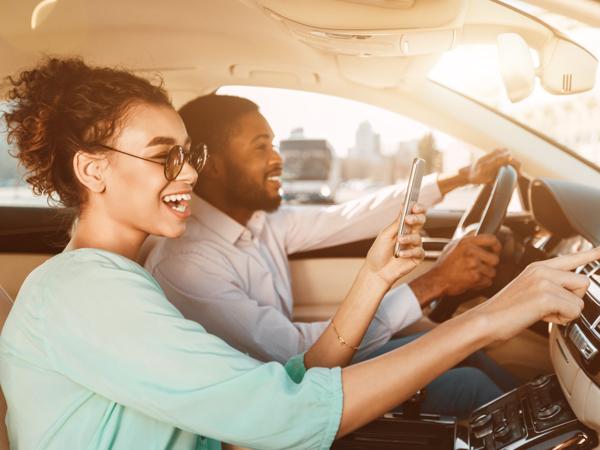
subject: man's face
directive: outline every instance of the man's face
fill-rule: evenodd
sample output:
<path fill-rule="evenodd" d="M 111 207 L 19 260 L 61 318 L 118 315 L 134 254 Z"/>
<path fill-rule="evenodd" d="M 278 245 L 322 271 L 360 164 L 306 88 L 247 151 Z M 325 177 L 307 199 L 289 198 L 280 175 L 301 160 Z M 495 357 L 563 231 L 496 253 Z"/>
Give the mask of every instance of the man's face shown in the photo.
<path fill-rule="evenodd" d="M 282 160 L 278 151 L 272 144 L 274 136 L 270 126 L 264 117 L 258 111 L 253 111 L 242 116 L 233 127 L 225 148 L 220 150 L 215 156 L 221 159 L 225 170 L 223 174 L 222 185 L 232 206 L 241 207 L 253 210 L 275 211 L 279 207 L 281 200 L 280 190 L 281 186 Z"/>

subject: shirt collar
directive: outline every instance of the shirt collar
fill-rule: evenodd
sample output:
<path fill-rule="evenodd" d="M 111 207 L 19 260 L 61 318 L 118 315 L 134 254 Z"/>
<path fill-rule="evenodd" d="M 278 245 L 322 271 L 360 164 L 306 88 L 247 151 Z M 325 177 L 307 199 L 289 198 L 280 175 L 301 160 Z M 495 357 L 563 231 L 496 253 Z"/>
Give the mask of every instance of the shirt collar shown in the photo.
<path fill-rule="evenodd" d="M 266 213 L 263 211 L 256 211 L 251 217 L 247 224 L 247 228 L 249 229 L 251 233 L 253 238 L 260 236 L 264 227 L 266 219 Z"/>
<path fill-rule="evenodd" d="M 201 223 L 222 237 L 227 241 L 233 244 L 238 240 L 246 228 L 234 220 L 226 214 L 206 201 L 195 194 L 192 194 L 192 215 Z"/>
<path fill-rule="evenodd" d="M 192 194 L 192 199 L 191 203 L 192 209 L 192 214 L 197 220 L 230 243 L 234 244 L 241 238 L 251 239 L 260 235 L 264 226 L 266 217 L 264 211 L 256 211 L 252 216 L 245 227 L 217 208 L 195 194 Z"/>

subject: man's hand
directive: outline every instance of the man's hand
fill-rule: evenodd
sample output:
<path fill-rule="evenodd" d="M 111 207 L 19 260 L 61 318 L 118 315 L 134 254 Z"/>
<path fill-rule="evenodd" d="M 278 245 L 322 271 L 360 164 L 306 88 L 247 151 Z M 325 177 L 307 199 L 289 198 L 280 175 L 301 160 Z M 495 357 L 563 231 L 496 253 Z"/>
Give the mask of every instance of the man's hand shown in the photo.
<path fill-rule="evenodd" d="M 464 176 L 465 182 L 469 184 L 483 184 L 492 182 L 495 178 L 499 168 L 504 165 L 510 164 L 518 170 L 520 167 L 520 162 L 512 156 L 508 150 L 504 149 L 498 149 L 478 159 L 472 166 L 468 166 L 460 170 L 459 173 Z"/>
<path fill-rule="evenodd" d="M 499 168 L 504 165 L 509 164 L 519 170 L 521 165 L 519 161 L 511 156 L 510 152 L 504 149 L 498 149 L 478 159 L 473 165 L 465 167 L 459 170 L 458 174 L 450 175 L 440 175 L 437 181 L 440 192 L 444 195 L 457 188 L 470 184 L 482 184 L 494 181 Z"/>
<path fill-rule="evenodd" d="M 445 248 L 440 257 L 429 271 L 412 281 L 409 285 L 419 300 L 421 305 L 425 305 L 434 299 L 444 295 L 459 295 L 469 290 L 476 290 L 489 287 L 496 275 L 496 267 L 500 260 L 501 244 L 494 235 L 480 235 L 466 237 L 451 243 Z"/>

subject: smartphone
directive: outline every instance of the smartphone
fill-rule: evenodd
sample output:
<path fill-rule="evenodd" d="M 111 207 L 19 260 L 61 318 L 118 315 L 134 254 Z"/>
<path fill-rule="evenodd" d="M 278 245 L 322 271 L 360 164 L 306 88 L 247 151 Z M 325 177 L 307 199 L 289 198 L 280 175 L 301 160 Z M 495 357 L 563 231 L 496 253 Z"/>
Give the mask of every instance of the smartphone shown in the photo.
<path fill-rule="evenodd" d="M 410 213 L 413 207 L 418 201 L 422 181 L 425 171 L 426 161 L 420 158 L 414 158 L 412 165 L 409 179 L 405 195 L 403 207 L 401 213 L 394 250 L 394 256 L 399 258 L 399 252 L 405 247 L 399 242 L 399 238 L 408 233 L 408 228 L 405 223 L 406 216 Z"/>

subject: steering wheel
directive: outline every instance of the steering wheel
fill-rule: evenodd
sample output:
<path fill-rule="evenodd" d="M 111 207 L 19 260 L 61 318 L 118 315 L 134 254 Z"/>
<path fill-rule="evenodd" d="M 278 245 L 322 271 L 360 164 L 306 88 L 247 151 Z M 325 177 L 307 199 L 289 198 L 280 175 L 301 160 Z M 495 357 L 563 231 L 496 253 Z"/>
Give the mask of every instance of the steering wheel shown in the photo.
<path fill-rule="evenodd" d="M 474 231 L 475 235 L 484 234 L 492 234 L 497 235 L 505 218 L 508 207 L 514 191 L 517 185 L 518 175 L 516 169 L 508 164 L 499 169 L 494 183 L 485 185 L 471 207 L 463 215 L 453 235 L 453 239 L 459 239 Z M 441 322 L 451 317 L 460 304 L 473 297 L 473 293 L 468 291 L 464 294 L 439 299 L 433 304 L 429 315 L 430 319 L 436 322 Z"/>
<path fill-rule="evenodd" d="M 470 232 L 474 230 L 476 235 L 483 234 L 497 234 L 502 224 L 504 219 L 515 188 L 517 184 L 518 174 L 514 167 L 506 165 L 499 168 L 494 184 L 485 185 L 474 202 L 470 209 L 466 210 L 459 223 L 452 238 L 457 239 L 461 238 Z"/>

